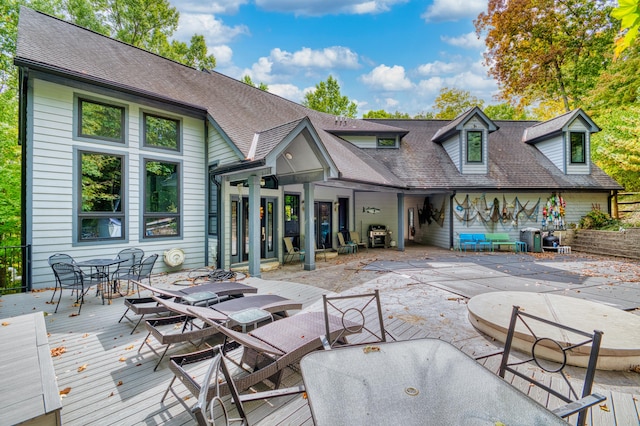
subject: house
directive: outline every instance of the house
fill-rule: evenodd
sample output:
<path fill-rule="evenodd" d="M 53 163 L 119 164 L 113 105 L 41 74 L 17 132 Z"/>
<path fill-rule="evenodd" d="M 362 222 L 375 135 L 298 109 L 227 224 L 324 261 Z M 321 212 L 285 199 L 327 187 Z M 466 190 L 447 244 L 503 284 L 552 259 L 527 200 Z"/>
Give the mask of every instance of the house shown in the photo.
<path fill-rule="evenodd" d="M 283 260 L 282 236 L 290 236 L 306 250 L 304 268 L 315 270 L 315 249 L 337 247 L 337 231 L 356 230 L 366 239 L 370 225 L 385 225 L 400 250 L 406 241 L 452 248 L 456 234 L 490 229 L 517 237 L 520 227 L 541 226 L 543 207 L 552 202 L 562 217 L 549 217 L 552 227 L 577 221 L 595 205 L 605 206 L 620 186 L 590 161 L 590 135 L 600 130 L 581 109 L 546 122 L 492 121 L 476 107 L 452 121 L 424 120 L 359 120 L 320 113 L 215 72 L 196 70 L 25 7 L 21 8 L 15 63 L 20 69 L 20 136 L 24 158 L 24 241 L 32 246 L 32 286 L 51 286 L 52 275 L 46 258 L 57 251 L 82 259 L 113 256 L 124 247 L 136 246 L 148 253 L 172 253 L 156 265 L 156 272 L 214 264 L 224 269 L 245 265 L 253 276 L 260 276 L 260 263 Z"/>

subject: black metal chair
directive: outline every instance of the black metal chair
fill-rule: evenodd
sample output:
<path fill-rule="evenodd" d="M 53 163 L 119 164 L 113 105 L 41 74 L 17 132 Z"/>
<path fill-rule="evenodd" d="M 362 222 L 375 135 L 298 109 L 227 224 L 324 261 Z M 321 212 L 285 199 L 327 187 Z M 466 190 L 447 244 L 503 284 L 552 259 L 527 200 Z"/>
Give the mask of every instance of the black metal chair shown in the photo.
<path fill-rule="evenodd" d="M 60 290 L 58 301 L 54 313 L 57 313 L 63 289 L 71 289 L 73 294 L 74 290 L 76 293 L 76 301 L 79 305 L 78 314 L 79 316 L 84 300 L 84 296 L 90 287 L 88 285 L 85 289 L 85 283 L 84 281 L 85 275 L 81 269 L 74 264 L 70 263 L 54 263 L 51 265 L 56 279 L 56 287 L 52 296 L 50 303 L 53 303 L 53 300 L 58 289 Z"/>
<path fill-rule="evenodd" d="M 149 286 L 151 283 L 151 279 L 150 279 L 153 268 L 158 257 L 158 254 L 153 254 L 142 260 L 137 266 L 133 266 L 128 273 L 122 274 L 117 277 L 117 281 L 127 281 L 127 290 L 129 290 L 129 286 L 131 281 L 138 282 L 147 279 L 149 282 Z M 137 287 L 138 296 L 140 296 L 140 292 L 139 287 L 135 286 Z"/>
<path fill-rule="evenodd" d="M 122 250 L 117 254 L 116 259 L 126 259 L 125 261 L 119 264 L 117 269 L 111 274 L 111 280 L 115 287 L 119 287 L 120 281 L 126 279 L 127 281 L 127 295 L 129 291 L 129 285 L 130 279 L 125 277 L 134 276 L 141 266 L 141 263 L 144 257 L 144 250 L 137 248 L 128 248 Z"/>
<path fill-rule="evenodd" d="M 396 340 L 385 328 L 382 313 L 379 291 L 375 289 L 373 293 L 331 296 L 323 295 L 323 304 L 327 334 L 323 339 L 323 345 L 325 349 L 330 349 L 335 345 L 346 345 L 346 335 L 352 335 L 356 336 L 355 344 L 386 342 L 388 338 Z M 329 327 L 329 317 L 336 317 L 341 318 L 344 329 L 332 339 L 327 339 Z"/>
<path fill-rule="evenodd" d="M 498 375 L 504 378 L 507 371 L 543 389 L 567 404 L 551 411 L 563 419 L 579 412 L 576 425 L 581 426 L 585 424 L 588 408 L 605 400 L 605 396 L 591 392 L 596 370 L 596 365 L 603 333 L 596 330 L 592 333 L 587 333 L 522 311 L 518 306 L 514 306 L 512 312 L 501 363 Z M 577 353 L 577 348 L 582 348 L 581 354 L 588 357 L 588 363 L 581 394 L 575 390 L 564 371 L 568 356 Z M 515 367 L 529 362 L 533 362 L 546 373 L 558 373 L 568 385 L 568 394 L 564 394 L 542 382 L 521 372 Z M 527 341 L 531 348 L 527 353 L 528 359 L 509 361 L 514 342 L 514 338 Z M 562 341 L 549 337 L 542 336 L 543 333 L 549 335 L 549 326 L 555 327 L 562 331 Z M 539 355 L 545 351 L 551 351 L 559 356 L 560 362 L 556 363 L 544 359 Z M 525 328 L 515 328 L 520 324 Z"/>

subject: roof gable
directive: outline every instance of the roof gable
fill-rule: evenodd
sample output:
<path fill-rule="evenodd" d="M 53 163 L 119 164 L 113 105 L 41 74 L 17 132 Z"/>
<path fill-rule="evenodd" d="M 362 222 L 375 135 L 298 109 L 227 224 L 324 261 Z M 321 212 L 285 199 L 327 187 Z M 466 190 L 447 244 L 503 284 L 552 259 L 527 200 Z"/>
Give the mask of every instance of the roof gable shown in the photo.
<path fill-rule="evenodd" d="M 463 130 L 465 124 L 475 116 L 477 116 L 481 121 L 485 123 L 489 133 L 496 131 L 498 127 L 489 117 L 488 118 L 479 107 L 475 106 L 461 114 L 445 126 L 441 127 L 431 139 L 433 142 L 440 143 L 452 136 L 457 132 Z"/>
<path fill-rule="evenodd" d="M 568 130 L 572 123 L 576 120 L 582 120 L 591 133 L 595 133 L 601 130 L 593 121 L 582 109 L 578 108 L 578 109 L 571 111 L 549 120 L 538 123 L 526 129 L 522 137 L 523 142 L 533 144 L 560 134 Z"/>

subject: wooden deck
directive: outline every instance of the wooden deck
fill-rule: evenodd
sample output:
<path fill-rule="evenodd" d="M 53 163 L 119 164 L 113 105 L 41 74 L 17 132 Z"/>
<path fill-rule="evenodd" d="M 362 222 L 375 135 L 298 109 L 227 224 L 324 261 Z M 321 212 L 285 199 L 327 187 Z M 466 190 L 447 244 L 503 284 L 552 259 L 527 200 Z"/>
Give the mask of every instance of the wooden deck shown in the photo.
<path fill-rule="evenodd" d="M 45 318 L 51 348 L 63 353 L 53 358 L 59 390 L 67 392 L 63 398 L 62 420 L 65 425 L 111 424 L 180 425 L 195 424 L 191 416 L 171 395 L 161 404 L 161 398 L 172 376 L 165 359 L 155 373 L 153 370 L 157 357 L 146 348 L 138 355 L 137 350 L 147 333 L 143 325 L 131 336 L 132 325 L 127 322 L 117 323 L 124 310 L 121 299 L 115 299 L 111 305 L 102 305 L 92 292 L 88 295 L 80 316 L 70 316 L 78 310 L 71 305 L 73 299 L 66 290 L 57 314 L 49 314 Z M 607 395 L 606 406 L 593 408 L 589 417 L 591 425 L 638 425 L 640 408 L 638 388 L 634 388 L 635 393 L 621 392 L 625 385 L 636 383 L 628 376 L 636 373 L 620 373 L 598 372 L 596 376 L 596 390 Z M 276 398 L 267 402 L 253 402 L 246 406 L 252 425 L 313 425 L 307 401 L 300 396 Z M 326 291 L 305 285 L 282 282 L 250 279 L 246 282 L 259 288 L 259 293 L 273 293 L 302 302 L 304 308 L 319 309 L 322 294 Z M 9 328 L 11 324 L 9 317 L 41 310 L 52 313 L 55 306 L 45 303 L 51 298 L 51 291 L 3 296 L 0 305 L 0 316 Z M 384 326 L 399 340 L 432 337 L 426 332 L 398 319 L 387 319 Z M 558 404 L 543 393 L 508 378 L 516 386 L 543 404 L 552 408 Z M 302 382 L 296 367 L 287 369 L 284 380 L 284 387 Z M 193 346 L 187 344 L 171 349 L 170 354 L 193 351 Z M 482 361 L 488 368 L 497 370 L 498 356 Z M 453 342 L 464 351 L 464 342 Z M 579 378 L 581 372 L 577 369 L 574 377 Z M 532 366 L 524 367 L 538 374 Z M 15 383 L 17 392 L 21 384 Z"/>

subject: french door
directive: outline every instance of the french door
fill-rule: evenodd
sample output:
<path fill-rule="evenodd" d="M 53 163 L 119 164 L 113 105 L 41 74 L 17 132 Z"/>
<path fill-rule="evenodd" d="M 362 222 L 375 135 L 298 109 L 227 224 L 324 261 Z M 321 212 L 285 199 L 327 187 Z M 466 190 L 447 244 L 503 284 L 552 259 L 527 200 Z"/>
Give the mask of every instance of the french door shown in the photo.
<path fill-rule="evenodd" d="M 230 251 L 231 263 L 239 263 L 248 261 L 249 257 L 249 251 L 255 249 L 250 245 L 249 236 L 249 204 L 248 197 L 241 197 L 233 196 L 231 199 L 231 243 Z M 260 250 L 260 258 L 272 258 L 276 256 L 275 247 L 275 239 L 277 234 L 276 209 L 277 206 L 276 199 L 271 197 L 262 197 L 260 203 L 260 246 L 254 248 Z"/>

